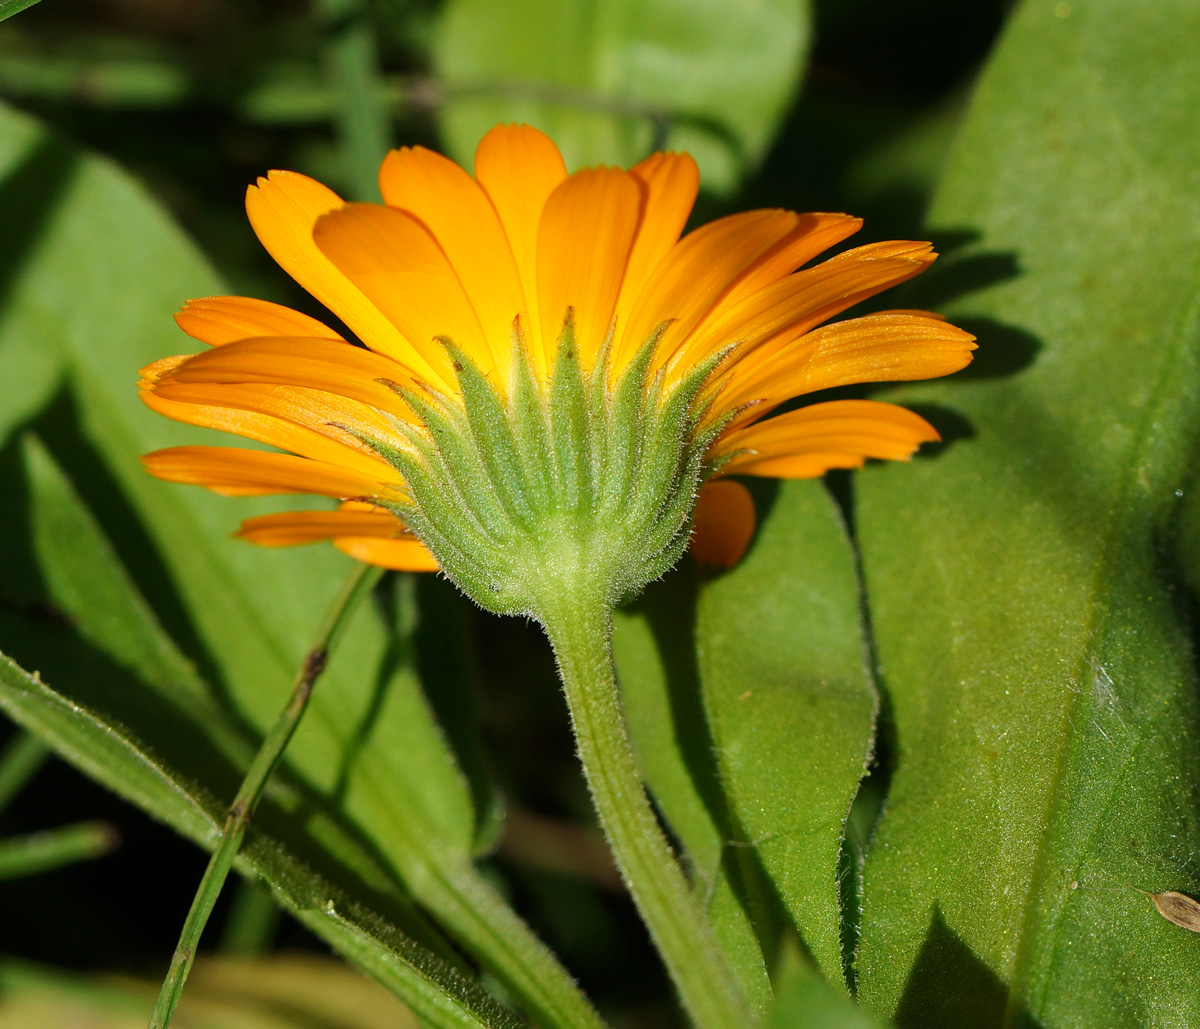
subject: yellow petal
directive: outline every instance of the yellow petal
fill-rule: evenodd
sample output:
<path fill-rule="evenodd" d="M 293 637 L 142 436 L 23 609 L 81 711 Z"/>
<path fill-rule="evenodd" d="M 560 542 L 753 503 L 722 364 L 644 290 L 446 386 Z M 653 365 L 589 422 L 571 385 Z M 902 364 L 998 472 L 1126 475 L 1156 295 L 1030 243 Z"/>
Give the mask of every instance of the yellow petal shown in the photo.
<path fill-rule="evenodd" d="M 339 537 L 333 541 L 337 549 L 362 562 L 397 571 L 432 572 L 440 569 L 437 561 L 425 546 L 415 537 L 400 537 L 392 539 L 384 539 L 360 537 Z"/>
<path fill-rule="evenodd" d="M 715 407 L 723 412 L 753 402 L 756 406 L 748 413 L 757 419 L 783 400 L 818 390 L 857 383 L 925 379 L 948 375 L 971 363 L 975 337 L 929 312 L 890 311 L 822 326 L 793 341 L 759 347 L 732 367 L 726 388 Z"/>
<path fill-rule="evenodd" d="M 576 172 L 555 189 L 546 203 L 539 228 L 538 247 L 538 300 L 542 323 L 542 337 L 551 348 L 557 342 L 568 307 L 573 311 L 577 346 L 585 369 L 590 367 L 608 333 L 638 220 L 640 193 L 636 180 L 628 173 L 619 169 L 602 167 Z"/>
<path fill-rule="evenodd" d="M 412 420 L 411 413 L 400 397 L 385 382 L 398 380 L 403 385 L 411 385 L 411 379 L 404 379 L 406 369 L 385 357 L 345 343 L 311 339 L 268 339 L 243 340 L 192 356 L 165 375 L 160 373 L 158 381 L 172 380 L 177 383 L 269 383 L 313 388 L 354 399 L 407 420 Z"/>
<path fill-rule="evenodd" d="M 352 204 L 319 218 L 313 236 L 320 250 L 383 312 L 422 353 L 427 364 L 438 369 L 438 379 L 432 384 L 447 392 L 453 379 L 450 363 L 439 338 L 448 338 L 477 362 L 485 372 L 495 372 L 496 365 L 474 309 L 446 255 L 426 227 L 412 215 L 393 208 L 366 204 Z"/>
<path fill-rule="evenodd" d="M 344 538 L 357 539 L 393 539 L 411 545 L 407 548 L 424 554 L 424 563 L 434 569 L 436 564 L 424 546 L 407 532 L 406 526 L 391 512 L 381 508 L 349 502 L 334 511 L 301 511 L 266 515 L 244 520 L 236 536 L 261 546 L 276 547 L 299 545 Z"/>
<path fill-rule="evenodd" d="M 621 368 L 663 322 L 669 321 L 670 325 L 660 344 L 656 366 L 661 365 L 676 346 L 683 342 L 734 281 L 797 226 L 798 215 L 784 210 L 759 210 L 729 216 L 707 224 L 684 236 L 659 263 L 634 304 L 627 325 L 618 333 L 620 342 L 614 357 L 614 368 Z"/>
<path fill-rule="evenodd" d="M 651 275 L 678 240 L 693 207 L 699 186 L 699 169 L 688 153 L 658 153 L 652 155 L 629 170 L 641 189 L 638 225 L 626 272 L 616 306 L 617 326 L 622 326 Z"/>
<path fill-rule="evenodd" d="M 246 206 L 251 224 L 263 245 L 282 268 L 323 304 L 341 318 L 365 345 L 404 364 L 421 376 L 434 376 L 434 371 L 402 333 L 318 248 L 313 238 L 314 228 L 320 217 L 343 206 L 341 198 L 319 183 L 295 172 L 274 171 L 247 190 Z"/>
<path fill-rule="evenodd" d="M 537 308 L 537 248 L 539 223 L 547 200 L 556 187 L 567 177 L 566 167 L 556 146 L 545 134 L 527 125 L 498 125 L 485 135 L 478 146 L 475 157 L 475 176 L 492 202 L 508 239 L 520 278 L 529 316 L 527 326 L 529 351 L 541 378 L 545 379 L 549 364 Z"/>
<path fill-rule="evenodd" d="M 831 401 L 793 411 L 724 435 L 713 449 L 714 454 L 735 454 L 721 469 L 722 474 L 745 474 L 791 478 L 813 477 L 833 467 L 859 467 L 867 457 L 907 461 L 922 443 L 940 439 L 935 429 L 920 416 L 896 405 L 872 401 Z"/>
<path fill-rule="evenodd" d="M 518 315 L 527 310 L 520 275 L 500 218 L 484 190 L 465 170 L 441 155 L 420 146 L 390 151 L 381 166 L 379 180 L 385 203 L 413 214 L 437 240 L 469 299 L 489 347 L 492 365 L 506 378 L 508 374 L 512 326 Z M 483 360 L 471 350 L 467 350 L 479 363 Z M 466 351 L 466 341 L 456 341 Z"/>
<path fill-rule="evenodd" d="M 225 495 L 262 495 L 278 493 L 313 493 L 342 499 L 366 497 L 395 497 L 402 486 L 395 472 L 390 480 L 382 474 L 377 478 L 326 462 L 291 455 L 236 448 L 201 446 L 181 446 L 153 452 L 141 458 L 149 474 L 168 481 L 199 485 Z"/>
<path fill-rule="evenodd" d="M 327 427 L 310 428 L 252 410 L 241 410 L 224 405 L 183 402 L 158 396 L 156 392 L 144 391 L 138 394 L 149 409 L 172 420 L 237 435 L 331 464 L 342 464 L 364 475 L 392 475 L 390 467 L 347 434 Z"/>
<path fill-rule="evenodd" d="M 694 559 L 702 563 L 730 569 L 741 559 L 753 536 L 756 522 L 755 507 L 749 491 L 740 483 L 726 478 L 707 482 L 700 491 L 697 500 L 689 549 Z"/>
<path fill-rule="evenodd" d="M 278 304 L 247 297 L 206 297 L 189 300 L 175 316 L 176 323 L 190 336 L 209 345 L 217 346 L 248 338 L 289 336 L 322 338 L 341 340 L 341 336 L 318 320 Z"/>
<path fill-rule="evenodd" d="M 379 464 L 384 460 L 361 439 L 370 437 L 399 450 L 407 445 L 390 424 L 371 407 L 323 391 L 257 383 L 217 384 L 181 384 L 160 385 L 153 393 L 142 397 L 151 408 L 175 420 L 234 433 L 312 458 L 345 464 L 366 474 L 379 474 Z"/>
<path fill-rule="evenodd" d="M 878 243 L 848 251 L 812 268 L 796 272 L 761 289 L 736 304 L 724 305 L 704 322 L 676 354 L 675 376 L 685 374 L 688 368 L 735 341 L 740 347 L 736 361 L 728 367 L 731 376 L 752 365 L 753 349 L 761 344 L 778 350 L 822 322 L 857 303 L 922 272 L 935 258 L 929 243 Z"/>
<path fill-rule="evenodd" d="M 737 303 L 769 284 L 790 273 L 826 250 L 857 232 L 862 226 L 862 219 L 840 213 L 805 213 L 797 215 L 797 222 L 792 231 L 745 270 L 725 293 L 718 308 Z"/>

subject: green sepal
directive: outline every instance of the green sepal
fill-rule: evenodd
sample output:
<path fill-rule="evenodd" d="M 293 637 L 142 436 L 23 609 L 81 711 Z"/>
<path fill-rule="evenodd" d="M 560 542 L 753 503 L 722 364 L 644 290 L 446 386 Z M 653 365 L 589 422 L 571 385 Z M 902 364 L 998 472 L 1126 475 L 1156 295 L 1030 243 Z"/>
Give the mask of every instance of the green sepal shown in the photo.
<path fill-rule="evenodd" d="M 591 440 L 588 416 L 585 405 L 588 391 L 585 385 L 576 343 L 573 313 L 569 308 L 558 341 L 554 364 L 550 379 L 550 427 L 560 508 L 568 512 L 588 511 L 593 499 Z"/>
<path fill-rule="evenodd" d="M 453 407 L 432 402 L 413 389 L 403 389 L 402 396 L 422 421 L 424 429 L 402 427 L 401 431 L 425 461 L 436 480 L 445 483 L 446 492 L 470 514 L 479 532 L 503 546 L 508 541 L 502 533 L 508 522 L 488 471 L 476 449 L 470 433 L 465 428 L 465 419 L 458 419 Z M 408 478 L 406 469 L 397 465 L 398 470 Z"/>
<path fill-rule="evenodd" d="M 486 470 L 496 494 L 510 516 L 528 527 L 535 523 L 535 512 L 531 502 L 531 495 L 514 435 L 512 424 L 494 387 L 471 358 L 449 340 L 441 339 L 453 364 L 462 394 L 463 407 L 476 452 Z"/>
<path fill-rule="evenodd" d="M 512 374 L 509 404 L 515 439 L 535 508 L 548 511 L 552 503 L 553 489 L 553 471 L 546 467 L 545 456 L 551 450 L 548 414 L 539 383 L 518 324 L 514 324 Z"/>
<path fill-rule="evenodd" d="M 647 394 L 647 406 L 657 406 L 657 411 L 647 411 L 644 417 L 650 429 L 628 514 L 634 532 L 641 533 L 661 515 L 664 500 L 681 488 L 690 490 L 693 497 L 699 486 L 699 469 L 695 470 L 691 483 L 680 479 L 685 470 L 687 443 L 694 430 L 695 419 L 691 411 L 692 403 L 711 370 L 720 359 L 719 355 L 695 368 L 668 392 L 665 402 L 659 405 L 656 398 L 661 394 L 664 375 L 660 370 Z"/>
<path fill-rule="evenodd" d="M 632 482 L 633 472 L 640 458 L 642 431 L 645 419 L 645 400 L 647 371 L 655 349 L 666 327 L 664 322 L 642 346 L 622 374 L 608 408 L 603 468 L 599 492 L 607 506 L 618 511 L 624 507 Z"/>

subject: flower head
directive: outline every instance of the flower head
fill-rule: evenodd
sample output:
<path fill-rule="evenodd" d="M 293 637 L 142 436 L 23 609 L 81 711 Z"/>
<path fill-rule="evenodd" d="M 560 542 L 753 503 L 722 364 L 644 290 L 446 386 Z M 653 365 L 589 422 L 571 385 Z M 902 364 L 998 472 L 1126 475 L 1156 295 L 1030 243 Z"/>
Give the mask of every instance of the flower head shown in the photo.
<path fill-rule="evenodd" d="M 144 457 L 151 474 L 228 494 L 313 493 L 341 500 L 338 509 L 263 516 L 243 523 L 240 536 L 268 547 L 327 539 L 357 558 L 398 569 L 442 569 L 478 601 L 496 610 L 537 612 L 537 595 L 583 577 L 611 599 L 639 588 L 671 564 L 690 540 L 699 557 L 728 565 L 737 559 L 754 529 L 753 503 L 732 474 L 808 478 L 872 458 L 905 459 L 937 432 L 915 413 L 878 401 L 840 399 L 774 414 L 777 406 L 803 394 L 850 383 L 943 376 L 969 363 L 974 337 L 928 312 L 894 310 L 824 325 L 857 302 L 924 271 L 936 256 L 927 242 L 872 243 L 802 267 L 861 227 L 850 215 L 761 210 L 724 217 L 682 235 L 698 189 L 697 167 L 687 154 L 657 153 L 628 171 L 600 166 L 569 175 L 553 142 L 528 126 L 497 126 L 478 145 L 474 177 L 444 157 L 417 146 L 388 153 L 379 173 L 384 205 L 346 203 L 320 183 L 291 172 L 272 172 L 247 192 L 250 223 L 275 260 L 346 325 L 361 346 L 312 318 L 264 301 L 229 296 L 192 300 L 176 316 L 183 330 L 213 349 L 159 361 L 142 370 L 143 399 L 167 417 L 243 435 L 284 452 L 202 446 L 176 447 Z"/>

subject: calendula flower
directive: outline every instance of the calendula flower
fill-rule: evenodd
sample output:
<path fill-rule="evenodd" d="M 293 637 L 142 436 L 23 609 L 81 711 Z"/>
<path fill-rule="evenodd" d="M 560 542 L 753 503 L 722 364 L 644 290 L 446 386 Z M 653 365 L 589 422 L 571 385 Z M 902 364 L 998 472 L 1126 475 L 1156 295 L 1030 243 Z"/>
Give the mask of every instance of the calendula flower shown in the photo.
<path fill-rule="evenodd" d="M 145 456 L 152 474 L 228 494 L 307 493 L 335 498 L 339 508 L 255 517 L 242 525 L 242 537 L 269 546 L 327 539 L 364 561 L 402 569 L 440 569 L 480 604 L 496 612 L 529 614 L 543 625 L 554 648 L 585 773 L 617 863 L 693 1019 L 703 1029 L 755 1026 L 755 1015 L 647 800 L 624 724 L 611 655 L 612 605 L 664 572 L 690 543 L 704 561 L 734 563 L 754 530 L 753 503 L 734 476 L 811 477 L 872 458 L 905 459 L 937 432 L 918 415 L 885 402 L 838 400 L 777 412 L 792 398 L 849 383 L 944 376 L 969 362 L 973 337 L 928 312 L 891 311 L 825 325 L 856 302 L 920 273 L 935 259 L 928 242 L 885 242 L 850 249 L 810 268 L 804 265 L 861 227 L 850 215 L 763 210 L 728 216 L 681 235 L 699 187 L 696 165 L 687 154 L 657 153 L 628 171 L 603 166 L 569 175 L 553 142 L 528 126 L 500 126 L 479 143 L 473 176 L 434 152 L 408 147 L 387 155 L 379 175 L 384 205 L 350 204 L 305 176 L 275 171 L 249 190 L 246 206 L 255 232 L 280 265 L 341 320 L 355 340 L 303 314 L 259 300 L 225 297 L 190 301 L 177 317 L 182 329 L 212 349 L 159 361 L 143 370 L 143 397 L 152 408 L 175 419 L 232 432 L 278 449 L 181 446 Z"/>
<path fill-rule="evenodd" d="M 144 457 L 151 474 L 227 494 L 310 493 L 342 500 L 338 509 L 270 515 L 246 520 L 239 535 L 267 547 L 328 540 L 356 558 L 398 569 L 443 569 L 476 599 L 494 610 L 536 612 L 544 568 L 577 562 L 610 599 L 635 591 L 670 565 L 689 541 L 700 559 L 728 566 L 737 560 L 754 531 L 753 503 L 735 476 L 813 477 L 872 458 L 905 459 L 938 433 L 920 416 L 892 404 L 842 399 L 774 413 L 796 396 L 850 383 L 943 376 L 969 363 L 974 337 L 928 312 L 890 311 L 823 325 L 857 302 L 922 272 L 936 257 L 928 242 L 871 243 L 801 267 L 860 228 L 861 220 L 844 214 L 759 210 L 724 217 L 681 236 L 699 187 L 696 163 L 685 153 L 656 153 L 628 171 L 601 166 L 569 174 L 552 140 L 528 126 L 498 126 L 478 145 L 474 178 L 453 162 L 420 146 L 390 152 L 379 171 L 384 205 L 345 203 L 329 189 L 295 172 L 272 172 L 247 191 L 251 226 L 276 261 L 347 326 L 357 342 L 306 315 L 258 299 L 219 297 L 189 301 L 176 317 L 183 330 L 213 349 L 158 361 L 141 372 L 145 403 L 168 417 L 249 437 L 285 452 L 206 446 L 174 447 Z"/>

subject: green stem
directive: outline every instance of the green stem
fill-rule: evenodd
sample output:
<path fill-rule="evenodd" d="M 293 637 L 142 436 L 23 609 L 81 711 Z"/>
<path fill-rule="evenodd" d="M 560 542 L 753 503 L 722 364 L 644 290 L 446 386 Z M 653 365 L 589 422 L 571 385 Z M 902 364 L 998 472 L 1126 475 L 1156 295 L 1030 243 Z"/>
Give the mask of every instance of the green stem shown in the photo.
<path fill-rule="evenodd" d="M 377 175 L 380 163 L 391 144 L 391 122 L 387 98 L 379 64 L 374 28 L 369 20 L 367 5 L 361 0 L 315 0 L 316 13 L 326 29 L 326 64 L 330 82 L 336 97 L 335 117 L 345 170 L 354 200 L 379 202 L 380 198 Z"/>
<path fill-rule="evenodd" d="M 599 817 L 625 881 L 691 1017 L 698 1029 L 747 1029 L 758 1021 L 744 996 L 711 927 L 670 848 L 644 790 L 625 725 L 611 652 L 612 612 L 599 595 L 562 585 L 545 589 L 539 616 L 554 649 L 570 710 L 579 754 Z"/>
<path fill-rule="evenodd" d="M 305 710 L 315 684 L 325 667 L 334 639 L 361 598 L 370 591 L 382 573 L 381 569 L 363 564 L 356 566 L 338 594 L 298 672 L 287 703 L 271 727 L 251 765 L 228 813 L 220 842 L 213 854 L 195 895 L 149 1025 L 150 1029 L 167 1029 L 177 1005 L 195 956 L 198 942 L 240 848 L 250 817 L 271 773 L 291 738 Z"/>

